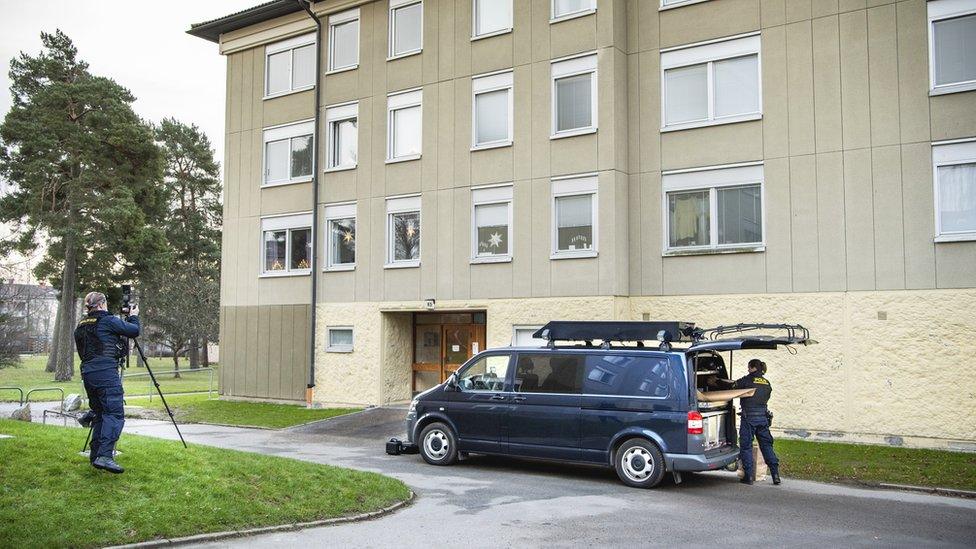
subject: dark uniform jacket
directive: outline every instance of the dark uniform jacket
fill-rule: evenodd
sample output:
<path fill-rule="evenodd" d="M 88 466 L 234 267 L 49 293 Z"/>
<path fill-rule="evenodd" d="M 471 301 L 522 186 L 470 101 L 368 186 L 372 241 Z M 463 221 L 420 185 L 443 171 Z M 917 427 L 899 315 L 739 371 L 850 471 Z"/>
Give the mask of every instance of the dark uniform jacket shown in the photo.
<path fill-rule="evenodd" d="M 755 388 L 754 396 L 751 397 L 741 398 L 740 402 L 744 414 L 749 415 L 765 415 L 768 410 L 767 405 L 772 390 L 770 382 L 759 373 L 755 372 L 743 377 L 734 382 L 733 389 L 750 389 Z"/>
<path fill-rule="evenodd" d="M 106 311 L 93 311 L 80 321 L 74 335 L 77 349 L 82 361 L 81 368 L 82 375 L 101 370 L 118 368 L 118 358 L 124 355 L 120 341 L 122 336 L 133 338 L 138 336 L 140 332 L 140 326 L 138 317 L 130 316 L 124 321 Z"/>

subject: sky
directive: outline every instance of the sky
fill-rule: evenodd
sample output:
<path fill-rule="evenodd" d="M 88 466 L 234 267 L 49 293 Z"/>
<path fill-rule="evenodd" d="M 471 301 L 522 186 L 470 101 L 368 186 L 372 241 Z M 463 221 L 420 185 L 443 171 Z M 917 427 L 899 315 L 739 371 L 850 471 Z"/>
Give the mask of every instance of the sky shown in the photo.
<path fill-rule="evenodd" d="M 137 99 L 133 108 L 145 120 L 156 122 L 166 117 L 174 117 L 184 122 L 197 124 L 209 137 L 215 148 L 218 161 L 223 161 L 226 63 L 216 44 L 185 34 L 191 24 L 209 20 L 260 4 L 265 0 L 166 0 L 151 2 L 143 0 L 0 0 L 0 116 L 5 116 L 11 105 L 9 72 L 9 61 L 21 52 L 36 55 L 41 49 L 40 33 L 61 29 L 73 40 L 79 52 L 79 57 L 89 63 L 91 72 L 113 79 L 130 90 Z M 0 238 L 4 237 L 4 228 L 0 226 Z"/>

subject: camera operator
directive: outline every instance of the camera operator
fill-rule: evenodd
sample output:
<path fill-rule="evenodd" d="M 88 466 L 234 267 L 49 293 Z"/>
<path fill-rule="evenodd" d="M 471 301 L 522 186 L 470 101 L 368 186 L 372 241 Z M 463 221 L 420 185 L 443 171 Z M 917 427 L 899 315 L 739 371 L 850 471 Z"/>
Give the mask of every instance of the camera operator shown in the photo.
<path fill-rule="evenodd" d="M 94 467 L 114 473 L 121 473 L 125 470 L 114 461 L 114 449 L 124 424 L 123 389 L 118 369 L 119 359 L 128 352 L 122 337 L 135 338 L 140 332 L 137 306 L 132 305 L 128 313 L 127 322 L 108 313 L 106 296 L 99 292 L 89 292 L 84 301 L 88 313 L 79 323 L 74 333 L 77 350 L 82 362 L 81 372 L 91 411 L 78 420 L 85 426 L 90 423 L 92 430 L 90 461 Z"/>

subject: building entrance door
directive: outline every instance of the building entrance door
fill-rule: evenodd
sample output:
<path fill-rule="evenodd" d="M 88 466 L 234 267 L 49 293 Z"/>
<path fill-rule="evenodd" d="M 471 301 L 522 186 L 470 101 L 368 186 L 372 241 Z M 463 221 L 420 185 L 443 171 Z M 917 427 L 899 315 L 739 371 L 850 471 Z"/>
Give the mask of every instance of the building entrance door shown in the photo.
<path fill-rule="evenodd" d="M 473 313 L 416 313 L 414 319 L 414 352 L 412 389 L 415 393 L 418 389 L 418 381 L 427 386 L 443 382 L 467 360 L 485 348 L 486 335 L 485 324 L 485 312 Z"/>

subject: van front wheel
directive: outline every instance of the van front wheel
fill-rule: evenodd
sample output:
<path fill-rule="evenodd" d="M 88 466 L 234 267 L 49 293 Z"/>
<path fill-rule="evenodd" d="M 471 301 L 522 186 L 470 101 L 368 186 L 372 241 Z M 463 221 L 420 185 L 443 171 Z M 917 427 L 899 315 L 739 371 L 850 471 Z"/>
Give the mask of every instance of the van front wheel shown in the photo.
<path fill-rule="evenodd" d="M 615 455 L 615 469 L 621 481 L 630 486 L 640 488 L 651 488 L 657 486 L 664 477 L 665 471 L 663 455 L 656 445 L 644 439 L 632 439 L 625 442 L 617 451 Z"/>
<path fill-rule="evenodd" d="M 436 422 L 427 426 L 423 429 L 419 438 L 420 442 L 420 454 L 427 463 L 434 465 L 449 465 L 455 463 L 458 458 L 458 452 L 456 438 L 451 428 L 442 423 Z"/>

